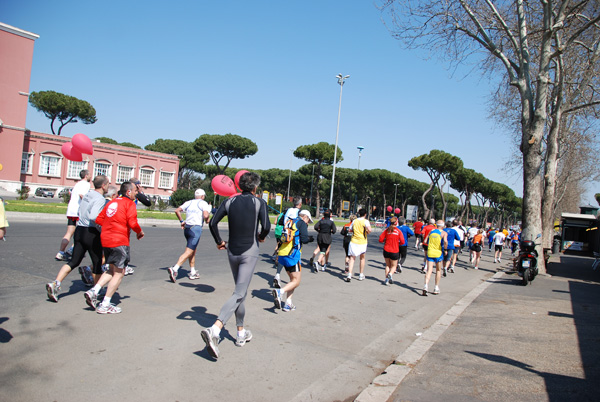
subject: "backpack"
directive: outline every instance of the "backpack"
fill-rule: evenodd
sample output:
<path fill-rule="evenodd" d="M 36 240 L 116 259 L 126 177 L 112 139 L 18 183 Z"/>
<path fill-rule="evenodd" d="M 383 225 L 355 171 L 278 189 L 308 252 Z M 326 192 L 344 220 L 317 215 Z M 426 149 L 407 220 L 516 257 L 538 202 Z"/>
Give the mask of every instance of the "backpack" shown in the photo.
<path fill-rule="evenodd" d="M 278 250 L 278 256 L 287 256 L 291 255 L 294 250 L 300 250 L 300 234 L 297 225 L 299 218 L 295 219 L 289 219 L 283 229 L 281 236 L 281 241 L 282 243 Z"/>
<path fill-rule="evenodd" d="M 286 210 L 281 213 L 278 217 L 277 222 L 277 226 L 279 226 L 283 227 L 285 219 L 285 216 L 288 210 L 287 208 Z"/>

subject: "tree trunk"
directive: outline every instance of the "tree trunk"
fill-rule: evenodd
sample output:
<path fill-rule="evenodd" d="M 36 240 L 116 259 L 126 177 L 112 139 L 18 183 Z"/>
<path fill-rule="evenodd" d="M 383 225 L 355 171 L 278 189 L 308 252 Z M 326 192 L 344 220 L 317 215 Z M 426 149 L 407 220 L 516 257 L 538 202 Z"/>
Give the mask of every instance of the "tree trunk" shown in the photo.
<path fill-rule="evenodd" d="M 422 215 L 425 219 L 428 219 L 429 217 L 430 211 L 428 207 L 427 208 L 426 198 L 427 194 L 431 191 L 434 185 L 433 181 L 430 186 L 422 195 L 422 200 L 424 212 Z"/>

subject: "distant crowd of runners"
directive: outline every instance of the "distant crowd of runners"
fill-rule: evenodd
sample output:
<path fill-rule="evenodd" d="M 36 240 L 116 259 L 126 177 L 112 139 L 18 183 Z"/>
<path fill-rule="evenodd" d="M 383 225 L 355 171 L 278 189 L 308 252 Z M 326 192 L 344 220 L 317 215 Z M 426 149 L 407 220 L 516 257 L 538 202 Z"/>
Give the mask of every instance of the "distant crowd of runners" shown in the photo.
<path fill-rule="evenodd" d="M 141 190 L 139 181 L 134 178 L 121 184 L 120 189 L 110 185 L 107 176 L 99 175 L 92 180 L 88 170 L 81 170 L 81 180 L 73 189 L 67 211 L 67 230 L 55 259 L 65 262 L 54 281 L 46 284 L 47 298 L 58 303 L 62 280 L 77 267 L 84 283 L 91 287 L 84 295 L 86 303 L 99 314 L 119 314 L 122 310 L 111 301 L 124 276 L 134 272 L 130 267 L 130 233 L 135 231 L 138 241 L 145 235 L 137 220 L 136 202 L 151 203 Z M 234 291 L 223 305 L 213 325 L 200 331 L 209 353 L 215 359 L 219 357 L 220 331 L 234 314 L 237 328 L 236 346 L 243 346 L 252 339 L 252 333 L 244 328 L 246 295 L 259 258 L 259 243 L 264 242 L 271 230 L 266 201 L 255 195 L 261 179 L 256 173 L 248 172 L 239 177 L 239 186 L 243 193 L 226 199 L 215 212 L 205 200 L 206 193 L 201 189 L 195 190 L 195 197 L 174 210 L 186 240 L 185 249 L 175 264 L 167 269 L 170 281 L 177 282 L 180 267 L 189 263 L 189 279 L 199 279 L 200 275 L 195 266 L 196 250 L 202 234 L 203 225 L 207 223 L 217 248 L 226 251 L 234 280 Z M 460 221 L 447 222 L 431 220 L 426 224 L 420 219 L 410 227 L 402 217 L 391 216 L 387 219 L 385 228 L 377 239 L 383 244 L 384 276 L 381 281 L 385 285 L 394 284 L 394 274 L 401 273 L 407 256 L 409 237 L 416 237 L 415 249 L 424 251 L 424 259 L 420 271 L 425 274 L 423 296 L 440 293 L 439 285 L 441 277 L 454 272 L 457 259 L 464 247 L 468 247 L 471 265 L 477 270 L 486 238 L 490 252 L 494 246 L 495 262 L 501 262 L 503 246 L 519 244 L 519 231 L 496 230 L 491 228 L 486 231 L 474 223 L 467 230 Z M 271 284 L 275 308 L 287 312 L 294 311 L 293 294 L 300 284 L 302 269 L 301 262 L 302 246 L 316 239 L 307 233 L 309 224 L 314 224 L 317 244 L 308 262 L 314 274 L 330 267 L 329 257 L 333 236 L 338 231 L 328 209 L 315 224 L 309 211 L 302 208 L 302 198 L 294 197 L 293 206 L 278 216 L 275 225 L 275 236 L 277 243 L 273 256 L 277 268 Z M 348 283 L 352 282 L 356 262 L 358 258 L 358 281 L 364 280 L 368 237 L 372 230 L 365 209 L 359 209 L 340 230 L 345 256 L 343 279 Z M 221 238 L 218 225 L 227 216 L 229 235 L 227 240 Z M 428 285 L 435 266 L 435 289 L 429 293 Z M 87 252 L 93 266 L 79 266 Z M 284 285 L 280 275 L 284 268 L 289 278 Z M 67 249 L 72 237 L 74 243 L 72 249 Z"/>

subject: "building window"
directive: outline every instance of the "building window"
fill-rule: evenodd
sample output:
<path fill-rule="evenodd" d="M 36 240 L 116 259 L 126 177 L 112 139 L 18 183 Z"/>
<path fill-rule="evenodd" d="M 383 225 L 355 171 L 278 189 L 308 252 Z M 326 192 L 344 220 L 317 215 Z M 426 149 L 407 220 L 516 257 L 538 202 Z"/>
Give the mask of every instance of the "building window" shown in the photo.
<path fill-rule="evenodd" d="M 162 188 L 167 188 L 169 189 L 173 187 L 174 172 L 160 172 L 159 187 Z"/>
<path fill-rule="evenodd" d="M 140 182 L 142 186 L 149 187 L 154 187 L 154 170 L 145 168 L 140 168 Z"/>
<path fill-rule="evenodd" d="M 32 173 L 32 165 L 33 153 L 23 152 L 22 154 L 22 158 L 21 173 L 30 174 Z"/>
<path fill-rule="evenodd" d="M 99 175 L 104 175 L 108 177 L 109 179 L 111 176 L 111 164 L 109 163 L 97 162 L 94 163 L 94 168 L 93 177 L 95 177 Z"/>
<path fill-rule="evenodd" d="M 123 166 L 118 166 L 118 169 L 117 178 L 116 182 L 120 184 L 124 182 L 129 181 L 133 176 L 133 172 L 134 168 L 133 167 Z"/>
<path fill-rule="evenodd" d="M 81 170 L 83 170 L 87 168 L 87 162 L 85 161 L 69 161 L 68 164 L 67 174 L 67 178 L 80 180 L 81 179 L 80 174 Z"/>
<path fill-rule="evenodd" d="M 59 157 L 48 155 L 41 155 L 39 173 L 40 175 L 53 176 L 60 177 L 60 166 L 61 158 Z"/>

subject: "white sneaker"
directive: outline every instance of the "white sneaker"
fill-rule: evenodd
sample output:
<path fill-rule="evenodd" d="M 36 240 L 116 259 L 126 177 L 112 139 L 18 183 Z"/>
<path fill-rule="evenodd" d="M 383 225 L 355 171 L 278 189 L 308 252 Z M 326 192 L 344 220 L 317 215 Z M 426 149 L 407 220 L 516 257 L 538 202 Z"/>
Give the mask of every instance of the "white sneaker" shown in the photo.
<path fill-rule="evenodd" d="M 130 275 L 134 273 L 134 269 L 128 266 L 126 266 L 125 269 L 124 274 L 125 276 Z"/>
<path fill-rule="evenodd" d="M 55 259 L 55 260 L 60 261 L 65 261 L 67 259 L 64 252 L 60 251 L 56 254 Z"/>
<path fill-rule="evenodd" d="M 364 274 L 360 273 L 362 274 L 359 274 L 358 279 L 360 281 L 364 280 L 365 278 Z"/>
<path fill-rule="evenodd" d="M 438 286 L 435 286 L 434 291 L 433 290 L 432 294 L 436 295 L 440 293 L 440 290 Z"/>
<path fill-rule="evenodd" d="M 198 272 L 196 271 L 193 273 L 191 273 L 188 275 L 189 279 L 193 280 L 200 279 L 200 276 Z"/>

